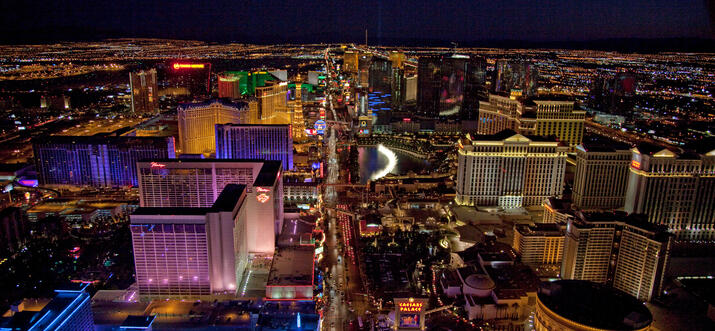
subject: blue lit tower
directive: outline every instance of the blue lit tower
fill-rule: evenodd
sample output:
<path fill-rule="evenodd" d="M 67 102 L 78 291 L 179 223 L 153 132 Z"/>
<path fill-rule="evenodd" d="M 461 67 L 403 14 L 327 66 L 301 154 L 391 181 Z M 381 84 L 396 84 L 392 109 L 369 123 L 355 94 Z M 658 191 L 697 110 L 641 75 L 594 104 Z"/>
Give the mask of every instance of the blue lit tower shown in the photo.
<path fill-rule="evenodd" d="M 283 165 L 283 170 L 293 170 L 293 140 L 290 125 L 258 125 L 236 124 L 218 124 L 216 127 L 216 157 L 219 159 L 257 159 L 277 161 L 281 161 Z"/>
<path fill-rule="evenodd" d="M 86 185 L 102 187 L 137 186 L 136 162 L 142 159 L 175 158 L 174 139 L 171 137 L 89 136 L 53 136 L 39 138 L 32 142 L 39 182 L 44 185 Z"/>
<path fill-rule="evenodd" d="M 87 291 L 88 284 L 71 284 L 56 290 L 55 291 L 56 295 L 52 300 L 39 311 L 23 311 L 15 312 L 12 316 L 4 318 L 0 318 L 0 330 L 56 331 L 94 331 L 94 323 L 91 308 L 91 302 L 89 293 Z"/>

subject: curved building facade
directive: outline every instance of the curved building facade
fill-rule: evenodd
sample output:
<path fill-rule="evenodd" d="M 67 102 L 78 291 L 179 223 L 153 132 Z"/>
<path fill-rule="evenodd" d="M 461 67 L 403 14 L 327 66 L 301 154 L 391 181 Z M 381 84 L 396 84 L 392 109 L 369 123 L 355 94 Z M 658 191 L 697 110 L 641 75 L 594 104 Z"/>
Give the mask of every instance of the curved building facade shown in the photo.
<path fill-rule="evenodd" d="M 624 330 L 633 331 L 650 330 L 653 318 L 651 313 L 641 302 L 625 293 L 613 289 L 609 287 L 587 281 L 562 280 L 541 284 L 537 297 L 534 324 L 534 329 L 538 331 L 560 331 L 564 330 L 586 331 L 609 330 Z"/>

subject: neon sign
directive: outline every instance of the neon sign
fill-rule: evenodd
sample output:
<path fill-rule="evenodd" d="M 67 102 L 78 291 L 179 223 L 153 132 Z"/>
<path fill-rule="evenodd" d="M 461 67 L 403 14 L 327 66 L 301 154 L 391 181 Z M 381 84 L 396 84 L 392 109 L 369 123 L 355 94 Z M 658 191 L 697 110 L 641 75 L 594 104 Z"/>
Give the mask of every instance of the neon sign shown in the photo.
<path fill-rule="evenodd" d="M 636 169 L 640 169 L 641 163 L 637 161 L 633 160 L 631 163 L 631 167 L 632 167 Z"/>
<path fill-rule="evenodd" d="M 257 201 L 262 202 L 260 203 L 265 203 L 270 200 L 270 198 L 267 194 L 263 193 L 260 194 L 256 196 Z"/>
<path fill-rule="evenodd" d="M 151 162 L 150 165 L 151 168 L 165 168 L 166 166 L 165 164 L 161 164 L 156 162 Z"/>
<path fill-rule="evenodd" d="M 424 302 L 400 302 L 399 301 L 398 306 L 400 312 L 421 312 L 423 307 Z"/>
<path fill-rule="evenodd" d="M 269 192 L 270 190 L 266 188 L 260 187 L 256 187 L 256 190 L 259 192 Z"/>
<path fill-rule="evenodd" d="M 173 65 L 173 69 L 177 70 L 182 69 L 202 69 L 206 66 L 203 64 L 199 64 L 179 63 L 174 63 Z"/>

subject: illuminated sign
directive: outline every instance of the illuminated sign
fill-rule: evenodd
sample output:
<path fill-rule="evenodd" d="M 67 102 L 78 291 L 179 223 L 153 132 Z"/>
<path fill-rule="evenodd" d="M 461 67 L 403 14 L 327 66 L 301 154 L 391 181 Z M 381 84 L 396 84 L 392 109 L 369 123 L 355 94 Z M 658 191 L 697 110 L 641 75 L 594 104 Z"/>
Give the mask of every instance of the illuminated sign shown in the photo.
<path fill-rule="evenodd" d="M 399 322 L 399 327 L 402 328 L 419 328 L 420 326 L 420 314 L 412 313 L 410 314 L 404 314 L 400 315 Z"/>
<path fill-rule="evenodd" d="M 313 136 L 317 134 L 317 130 L 313 129 L 305 129 L 306 133 L 307 134 Z"/>
<path fill-rule="evenodd" d="M 262 202 L 260 203 L 265 203 L 269 201 L 270 199 L 270 198 L 267 194 L 263 193 L 260 194 L 256 196 L 257 201 Z"/>
<path fill-rule="evenodd" d="M 174 63 L 173 65 L 173 69 L 177 70 L 182 69 L 202 69 L 206 66 L 203 64 L 199 64 L 179 63 Z"/>
<path fill-rule="evenodd" d="M 416 301 L 411 302 L 407 301 L 409 302 L 400 302 L 398 303 L 398 307 L 400 312 L 421 312 L 424 304 L 423 302 L 414 302 Z"/>
<path fill-rule="evenodd" d="M 631 167 L 635 168 L 636 169 L 640 169 L 640 165 L 641 166 L 640 162 L 633 160 L 631 163 Z"/>
<path fill-rule="evenodd" d="M 266 188 L 261 187 L 256 187 L 257 192 L 268 192 L 271 190 Z"/>
<path fill-rule="evenodd" d="M 151 168 L 165 168 L 166 166 L 165 164 L 161 164 L 156 162 L 151 162 L 150 164 Z"/>
<path fill-rule="evenodd" d="M 327 126 L 325 121 L 323 120 L 319 120 L 315 122 L 314 127 L 315 128 L 317 133 L 319 134 L 323 134 Z"/>

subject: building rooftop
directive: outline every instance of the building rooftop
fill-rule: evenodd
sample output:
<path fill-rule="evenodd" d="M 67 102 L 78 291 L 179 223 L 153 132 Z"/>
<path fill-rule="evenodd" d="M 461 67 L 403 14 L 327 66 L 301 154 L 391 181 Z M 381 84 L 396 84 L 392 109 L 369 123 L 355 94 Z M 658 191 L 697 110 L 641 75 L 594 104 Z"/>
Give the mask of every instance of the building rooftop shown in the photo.
<path fill-rule="evenodd" d="M 124 321 L 120 327 L 122 329 L 126 329 L 130 330 L 137 329 L 146 329 L 150 327 L 156 318 L 156 315 L 148 316 L 133 315 L 129 315 Z"/>
<path fill-rule="evenodd" d="M 534 142 L 553 142 L 555 143 L 559 141 L 553 136 L 546 136 L 526 135 L 520 134 L 510 129 L 506 129 L 501 131 L 494 134 L 480 135 L 471 135 L 473 142 L 482 141 L 503 141 L 515 136 L 520 135 Z"/>
<path fill-rule="evenodd" d="M 532 224 L 518 224 L 514 227 L 516 232 L 523 236 L 563 236 L 564 232 L 562 228 L 559 224 L 553 223 L 536 223 Z"/>
<path fill-rule="evenodd" d="M 221 126 L 240 127 L 280 127 L 289 128 L 291 124 L 254 124 L 234 123 L 227 123 L 223 124 L 217 124 L 217 126 Z"/>
<path fill-rule="evenodd" d="M 517 295 L 522 296 L 529 292 L 536 292 L 540 284 L 540 280 L 530 267 L 522 264 L 507 264 L 496 267 L 488 266 L 484 266 L 487 273 L 496 285 L 496 293 L 498 297 L 503 298 L 511 297 Z"/>
<path fill-rule="evenodd" d="M 242 196 L 245 190 L 245 185 L 235 184 L 228 184 L 222 191 L 217 199 L 211 207 L 139 207 L 131 214 L 136 215 L 203 215 L 214 212 L 228 212 L 233 211 L 237 203 L 239 203 Z"/>
<path fill-rule="evenodd" d="M 215 99 L 207 101 L 196 103 L 184 103 L 179 105 L 178 110 L 187 110 L 197 108 L 201 108 L 208 107 L 215 104 L 219 104 L 225 107 L 229 107 L 239 111 L 248 110 L 248 103 L 244 102 L 233 102 L 221 99 Z"/>
<path fill-rule="evenodd" d="M 273 186 L 277 179 L 282 168 L 282 161 L 263 161 L 263 165 L 253 185 L 256 186 Z"/>
<path fill-rule="evenodd" d="M 631 146 L 627 144 L 608 138 L 604 136 L 593 134 L 584 134 L 580 149 L 586 152 L 615 152 L 621 150 L 630 150 Z"/>
<path fill-rule="evenodd" d="M 267 286 L 312 286 L 313 282 L 314 252 L 314 247 L 310 246 L 305 248 L 294 247 L 286 248 L 278 248 L 274 254 L 272 263 L 268 278 Z"/>
<path fill-rule="evenodd" d="M 120 145 L 130 147 L 138 145 L 157 145 L 163 147 L 167 147 L 167 141 L 172 137 L 147 137 L 125 136 L 117 136 L 96 135 L 92 136 L 42 136 L 31 139 L 33 144 L 103 144 Z"/>
<path fill-rule="evenodd" d="M 585 228 L 591 227 L 595 227 L 597 223 L 619 223 L 640 229 L 640 230 L 652 233 L 654 239 L 660 241 L 666 240 L 669 235 L 667 227 L 649 222 L 648 221 L 644 214 L 628 214 L 625 212 L 620 211 L 606 212 L 593 212 L 585 213 L 580 211 L 576 213 L 576 218 L 574 221 L 574 226 Z"/>
<path fill-rule="evenodd" d="M 564 318 L 580 324 L 599 329 L 616 330 L 635 330 L 644 328 L 651 324 L 652 316 L 648 308 L 635 298 L 627 294 L 606 286 L 587 281 L 573 280 L 562 280 L 549 283 L 544 283 L 539 287 L 538 298 L 540 302 L 550 310 Z"/>

